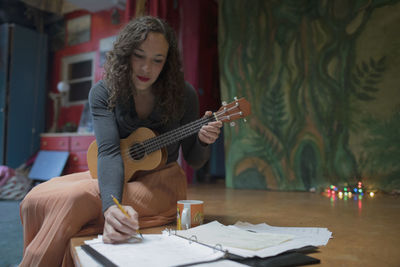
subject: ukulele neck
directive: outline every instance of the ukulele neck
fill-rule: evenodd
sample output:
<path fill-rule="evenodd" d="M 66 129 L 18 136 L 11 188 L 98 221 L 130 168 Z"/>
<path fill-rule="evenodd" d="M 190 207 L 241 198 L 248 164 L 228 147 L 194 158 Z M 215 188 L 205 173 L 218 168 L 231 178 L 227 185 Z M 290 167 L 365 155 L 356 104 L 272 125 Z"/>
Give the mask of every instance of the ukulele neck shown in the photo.
<path fill-rule="evenodd" d="M 144 141 L 142 144 L 144 147 L 147 154 L 153 152 L 184 139 L 196 133 L 200 130 L 202 126 L 217 119 L 213 116 L 209 117 L 205 117 L 180 127 L 173 130 L 152 138 Z"/>

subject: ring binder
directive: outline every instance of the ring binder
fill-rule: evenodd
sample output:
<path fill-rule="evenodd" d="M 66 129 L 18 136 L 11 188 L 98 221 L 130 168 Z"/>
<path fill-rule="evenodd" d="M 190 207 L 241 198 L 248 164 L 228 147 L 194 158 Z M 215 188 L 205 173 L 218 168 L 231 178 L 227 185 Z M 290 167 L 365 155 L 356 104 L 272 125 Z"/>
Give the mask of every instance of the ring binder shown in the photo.
<path fill-rule="evenodd" d="M 170 228 L 166 229 L 169 235 L 173 235 L 184 239 L 189 241 L 189 245 L 190 244 L 193 242 L 206 246 L 212 249 L 213 249 L 214 252 L 219 251 L 224 253 L 223 257 L 221 257 L 226 259 L 230 257 L 228 256 L 231 255 L 228 250 L 224 249 L 221 244 L 217 244 L 213 246 L 200 242 L 198 240 L 197 236 L 195 235 L 190 236 L 190 238 L 185 237 L 177 234 L 177 231 L 174 229 L 168 229 Z M 175 231 L 175 233 L 172 232 Z"/>
<path fill-rule="evenodd" d="M 220 244 L 216 244 L 214 247 L 214 251 L 219 249 L 217 249 L 217 247 L 221 248 L 218 250 L 222 250 L 222 245 Z"/>
<path fill-rule="evenodd" d="M 167 231 L 169 236 L 174 235 L 178 234 L 177 233 L 177 230 L 175 229 L 166 228 L 165 230 Z M 171 232 L 173 232 L 174 230 L 175 234 L 171 234 Z"/>
<path fill-rule="evenodd" d="M 163 256 L 165 260 L 161 266 L 187 267 L 199 264 L 206 264 L 223 260 L 230 259 L 228 252 L 223 250 L 222 246 L 218 244 L 214 247 L 205 244 L 198 241 L 196 235 L 193 235 L 189 238 L 176 234 L 177 231 L 165 228 L 163 236 L 168 240 L 174 240 L 171 242 L 161 242 L 161 246 L 156 243 L 160 241 L 160 237 L 154 237 L 154 235 L 150 235 L 146 238 L 146 242 L 155 242 L 155 251 L 160 251 L 160 249 L 167 250 Z M 89 254 L 92 258 L 103 266 L 107 267 L 126 266 L 131 266 L 130 264 L 133 259 L 138 260 L 137 257 L 131 258 L 135 253 L 127 253 L 129 245 L 135 252 L 140 251 L 133 249 L 137 246 L 141 246 L 143 243 L 138 243 L 134 245 L 130 244 L 120 244 L 121 251 L 113 255 L 113 250 L 114 252 L 119 249 L 107 249 L 105 248 L 111 244 L 104 244 L 103 241 L 96 241 L 89 244 L 85 244 L 81 246 L 84 251 Z M 154 248 L 151 249 L 149 245 L 143 247 L 144 251 L 139 260 L 138 265 L 143 266 L 142 263 L 147 263 L 145 266 L 160 266 L 160 261 L 158 260 L 153 261 L 148 259 L 149 258 L 143 255 L 149 255 L 149 253 L 154 253 Z M 176 251 L 187 252 L 190 254 L 191 250 L 190 247 L 194 248 L 195 251 L 198 246 L 194 243 L 210 248 L 202 251 L 200 254 L 194 253 L 196 255 L 192 258 L 186 255 L 181 259 L 176 255 Z M 177 243 L 177 247 L 170 251 L 174 254 L 168 255 L 168 248 L 164 247 L 166 245 L 171 246 Z M 185 240 L 176 240 L 181 238 Z M 121 250 L 127 250 L 124 252 Z M 149 262 L 153 262 L 150 265 Z"/>
<path fill-rule="evenodd" d="M 224 238 L 218 239 L 210 239 L 207 245 L 207 235 L 203 236 L 201 231 L 196 232 L 178 231 L 175 229 L 164 228 L 162 235 L 147 235 L 146 242 L 134 244 L 120 244 L 112 249 L 110 249 L 111 244 L 104 244 L 100 236 L 87 242 L 81 249 L 97 260 L 99 260 L 99 255 L 112 263 L 102 265 L 109 266 L 130 266 L 132 262 L 145 263 L 145 266 L 164 266 L 185 267 L 192 266 L 196 264 L 207 264 L 218 261 L 229 260 L 253 266 L 264 266 L 277 263 L 289 266 L 320 263 L 318 259 L 303 255 L 299 249 L 288 250 L 281 254 L 261 256 L 255 255 L 247 255 L 236 250 L 235 247 L 224 247 Z M 163 253 L 154 254 L 161 250 Z M 156 258 L 152 255 L 160 255 Z M 202 249 L 200 246 L 207 247 Z M 94 250 L 99 253 L 93 253 Z M 87 249 L 88 248 L 93 248 L 93 250 Z M 229 246 L 229 241 L 226 246 Z"/>
<path fill-rule="evenodd" d="M 198 244 L 197 240 L 197 236 L 193 235 L 189 238 L 189 244 L 191 244 L 193 242 L 197 242 Z M 193 237 L 194 240 L 192 240 Z"/>
<path fill-rule="evenodd" d="M 108 267 L 118 267 L 114 263 L 105 257 L 90 246 L 86 244 L 85 244 L 81 246 L 82 250 L 89 254 L 94 260 L 103 266 Z"/>

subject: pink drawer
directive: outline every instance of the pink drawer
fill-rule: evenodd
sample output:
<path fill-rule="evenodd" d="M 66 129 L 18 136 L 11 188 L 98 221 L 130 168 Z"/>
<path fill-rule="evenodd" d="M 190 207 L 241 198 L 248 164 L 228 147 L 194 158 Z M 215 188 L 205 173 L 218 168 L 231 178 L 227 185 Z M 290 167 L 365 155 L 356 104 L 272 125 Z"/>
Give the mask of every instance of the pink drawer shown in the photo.
<path fill-rule="evenodd" d="M 95 140 L 95 136 L 93 135 L 94 136 L 88 135 L 90 136 L 71 136 L 70 139 L 70 151 L 87 151 L 88 148 L 91 143 Z"/>
<path fill-rule="evenodd" d="M 68 151 L 69 147 L 69 137 L 41 137 L 41 141 L 40 148 L 42 150 L 57 150 Z"/>
<path fill-rule="evenodd" d="M 77 165 L 86 165 L 87 167 L 87 160 L 86 155 L 87 155 L 86 151 L 83 151 L 79 152 L 71 152 L 69 157 L 68 160 L 67 165 L 72 165 L 70 166 Z"/>

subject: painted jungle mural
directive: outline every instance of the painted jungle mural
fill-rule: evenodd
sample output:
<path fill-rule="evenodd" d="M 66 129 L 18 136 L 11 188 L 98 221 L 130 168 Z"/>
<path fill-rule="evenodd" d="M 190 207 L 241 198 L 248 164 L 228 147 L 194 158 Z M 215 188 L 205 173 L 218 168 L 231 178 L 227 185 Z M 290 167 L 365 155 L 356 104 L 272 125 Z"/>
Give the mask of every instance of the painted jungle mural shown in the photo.
<path fill-rule="evenodd" d="M 400 34 L 400 1 L 378 0 L 255 0 L 249 1 L 225 0 L 219 2 L 219 60 L 221 75 L 222 99 L 231 99 L 235 96 L 244 97 L 252 104 L 252 114 L 246 123 L 242 122 L 224 129 L 226 162 L 226 183 L 228 187 L 279 190 L 302 190 L 319 189 L 332 184 L 354 184 L 361 179 L 368 186 L 388 191 L 400 189 Z"/>

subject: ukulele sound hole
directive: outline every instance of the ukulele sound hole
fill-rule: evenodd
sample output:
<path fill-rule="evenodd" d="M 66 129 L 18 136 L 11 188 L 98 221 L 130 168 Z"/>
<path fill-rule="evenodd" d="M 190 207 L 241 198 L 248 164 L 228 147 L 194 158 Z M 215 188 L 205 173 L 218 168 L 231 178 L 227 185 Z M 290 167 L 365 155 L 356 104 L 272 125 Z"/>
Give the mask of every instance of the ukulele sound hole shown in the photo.
<path fill-rule="evenodd" d="M 145 155 L 145 148 L 141 144 L 137 143 L 131 147 L 129 152 L 131 157 L 135 160 L 139 160 L 143 158 Z"/>

